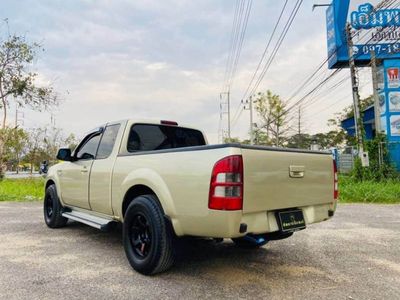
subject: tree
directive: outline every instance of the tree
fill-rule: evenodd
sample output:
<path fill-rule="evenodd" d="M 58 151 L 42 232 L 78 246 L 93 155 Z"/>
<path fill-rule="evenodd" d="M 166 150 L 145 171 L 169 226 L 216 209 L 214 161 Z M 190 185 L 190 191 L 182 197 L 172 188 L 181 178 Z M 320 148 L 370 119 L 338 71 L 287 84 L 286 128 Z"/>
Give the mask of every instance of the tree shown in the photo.
<path fill-rule="evenodd" d="M 284 145 L 289 128 L 288 124 L 287 115 L 285 112 L 286 107 L 286 103 L 280 99 L 280 96 L 274 94 L 269 90 L 264 93 L 258 93 L 254 103 L 255 103 L 255 108 L 261 120 L 261 124 L 257 124 L 257 130 L 255 131 L 256 139 L 261 144 L 280 146 Z"/>
<path fill-rule="evenodd" d="M 17 174 L 19 171 L 19 165 L 24 152 L 26 150 L 26 146 L 28 141 L 28 134 L 24 129 L 20 128 L 13 128 L 11 129 L 7 127 L 6 129 L 9 131 L 5 146 L 6 151 L 5 152 L 9 159 L 15 162 L 15 169 Z"/>
<path fill-rule="evenodd" d="M 51 86 L 37 86 L 36 81 L 38 74 L 29 70 L 37 54 L 37 51 L 42 50 L 41 44 L 27 42 L 24 36 L 20 36 L 8 33 L 4 40 L 0 40 L 0 109 L 2 112 L 2 118 L 1 127 L 4 131 L 6 127 L 8 109 L 11 101 L 18 107 L 28 107 L 34 110 L 39 110 L 46 109 L 58 103 L 57 95 Z M 6 140 L 4 133 L 0 137 L 0 178 L 2 177 L 2 173 L 4 161 L 3 158 Z"/>
<path fill-rule="evenodd" d="M 28 135 L 27 152 L 26 156 L 25 156 L 24 160 L 30 164 L 30 169 L 31 173 L 33 173 L 34 167 L 38 165 L 42 161 L 44 150 L 43 151 L 43 146 L 45 138 L 46 130 L 41 128 L 37 128 L 30 130 Z"/>
<path fill-rule="evenodd" d="M 63 144 L 73 151 L 78 145 L 79 142 L 75 135 L 71 133 L 66 139 L 65 139 Z"/>

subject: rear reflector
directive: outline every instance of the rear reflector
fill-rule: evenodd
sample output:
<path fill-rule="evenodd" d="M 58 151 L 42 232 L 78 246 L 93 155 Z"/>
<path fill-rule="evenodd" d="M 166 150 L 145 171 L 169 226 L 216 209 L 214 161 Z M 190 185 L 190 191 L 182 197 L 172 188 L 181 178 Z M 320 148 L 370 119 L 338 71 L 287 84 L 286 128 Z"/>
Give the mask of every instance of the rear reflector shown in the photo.
<path fill-rule="evenodd" d="M 167 125 L 172 125 L 177 126 L 178 124 L 178 123 L 174 121 L 162 120 L 161 119 L 160 124 Z"/>
<path fill-rule="evenodd" d="M 338 188 L 338 175 L 336 162 L 337 161 L 333 160 L 333 164 L 334 180 L 334 199 L 337 200 L 338 198 L 339 193 Z"/>
<path fill-rule="evenodd" d="M 217 210 L 241 210 L 243 206 L 243 163 L 241 155 L 232 155 L 222 159 L 215 164 L 213 169 L 210 183 L 209 200 L 209 208 Z"/>

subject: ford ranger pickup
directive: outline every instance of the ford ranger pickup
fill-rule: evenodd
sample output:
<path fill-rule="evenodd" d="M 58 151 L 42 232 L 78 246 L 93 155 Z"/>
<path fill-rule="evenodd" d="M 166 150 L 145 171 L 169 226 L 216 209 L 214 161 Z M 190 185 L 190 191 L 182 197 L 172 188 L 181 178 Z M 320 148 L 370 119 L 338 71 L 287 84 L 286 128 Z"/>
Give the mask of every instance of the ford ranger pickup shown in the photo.
<path fill-rule="evenodd" d="M 89 132 L 72 152 L 69 148 L 59 149 L 57 157 L 61 162 L 49 168 L 45 183 L 44 218 L 48 228 L 64 227 L 69 219 L 104 230 L 117 221 L 122 223 L 123 244 L 128 261 L 134 269 L 143 274 L 154 274 L 168 269 L 176 258 L 175 243 L 183 236 L 214 238 L 219 240 L 230 238 L 239 247 L 260 247 L 270 241 L 286 238 L 310 224 L 327 220 L 334 215 L 338 193 L 336 165 L 330 153 L 313 151 L 233 144 L 208 145 L 205 137 L 201 131 L 169 121 L 152 122 L 131 120 L 125 120 L 106 124 Z"/>

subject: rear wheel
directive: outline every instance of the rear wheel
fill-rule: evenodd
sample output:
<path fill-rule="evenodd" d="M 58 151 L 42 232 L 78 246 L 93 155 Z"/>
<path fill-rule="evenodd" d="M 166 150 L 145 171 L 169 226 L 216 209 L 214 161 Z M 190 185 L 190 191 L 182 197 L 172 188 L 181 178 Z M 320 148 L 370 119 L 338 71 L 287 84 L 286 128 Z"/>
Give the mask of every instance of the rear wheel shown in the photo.
<path fill-rule="evenodd" d="M 174 259 L 173 239 L 174 235 L 171 226 L 165 219 L 162 209 L 158 203 L 157 198 L 153 195 L 145 195 L 135 198 L 129 205 L 125 214 L 123 226 L 123 240 L 125 252 L 129 262 L 134 269 L 139 272 L 146 275 L 158 273 L 166 270 L 172 266 Z"/>
<path fill-rule="evenodd" d="M 52 184 L 46 189 L 44 201 L 44 219 L 47 226 L 51 228 L 59 228 L 65 226 L 68 220 L 68 219 L 62 216 L 62 207 L 60 202 L 58 198 L 56 188 L 54 184 Z"/>

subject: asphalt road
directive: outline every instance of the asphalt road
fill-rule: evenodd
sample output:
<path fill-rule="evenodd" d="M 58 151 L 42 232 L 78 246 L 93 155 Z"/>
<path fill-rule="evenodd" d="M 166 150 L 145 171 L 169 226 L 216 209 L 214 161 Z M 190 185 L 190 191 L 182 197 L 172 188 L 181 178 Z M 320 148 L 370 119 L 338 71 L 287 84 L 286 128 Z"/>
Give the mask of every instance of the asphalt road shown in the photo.
<path fill-rule="evenodd" d="M 273 242 L 257 250 L 239 250 L 229 241 L 219 244 L 202 241 L 194 241 L 187 246 L 186 253 L 169 272 L 151 277 L 140 275 L 131 269 L 125 257 L 121 241 L 121 231 L 117 229 L 107 233 L 76 223 L 71 222 L 66 228 L 54 230 L 48 229 L 42 220 L 41 203 L 4 203 L 0 204 L 0 299 L 122 299 L 202 299 L 206 298 L 219 299 L 225 298 L 240 299 L 400 299 L 400 206 L 362 205 L 340 205 L 335 217 L 330 221 L 314 225 L 286 240 Z"/>

